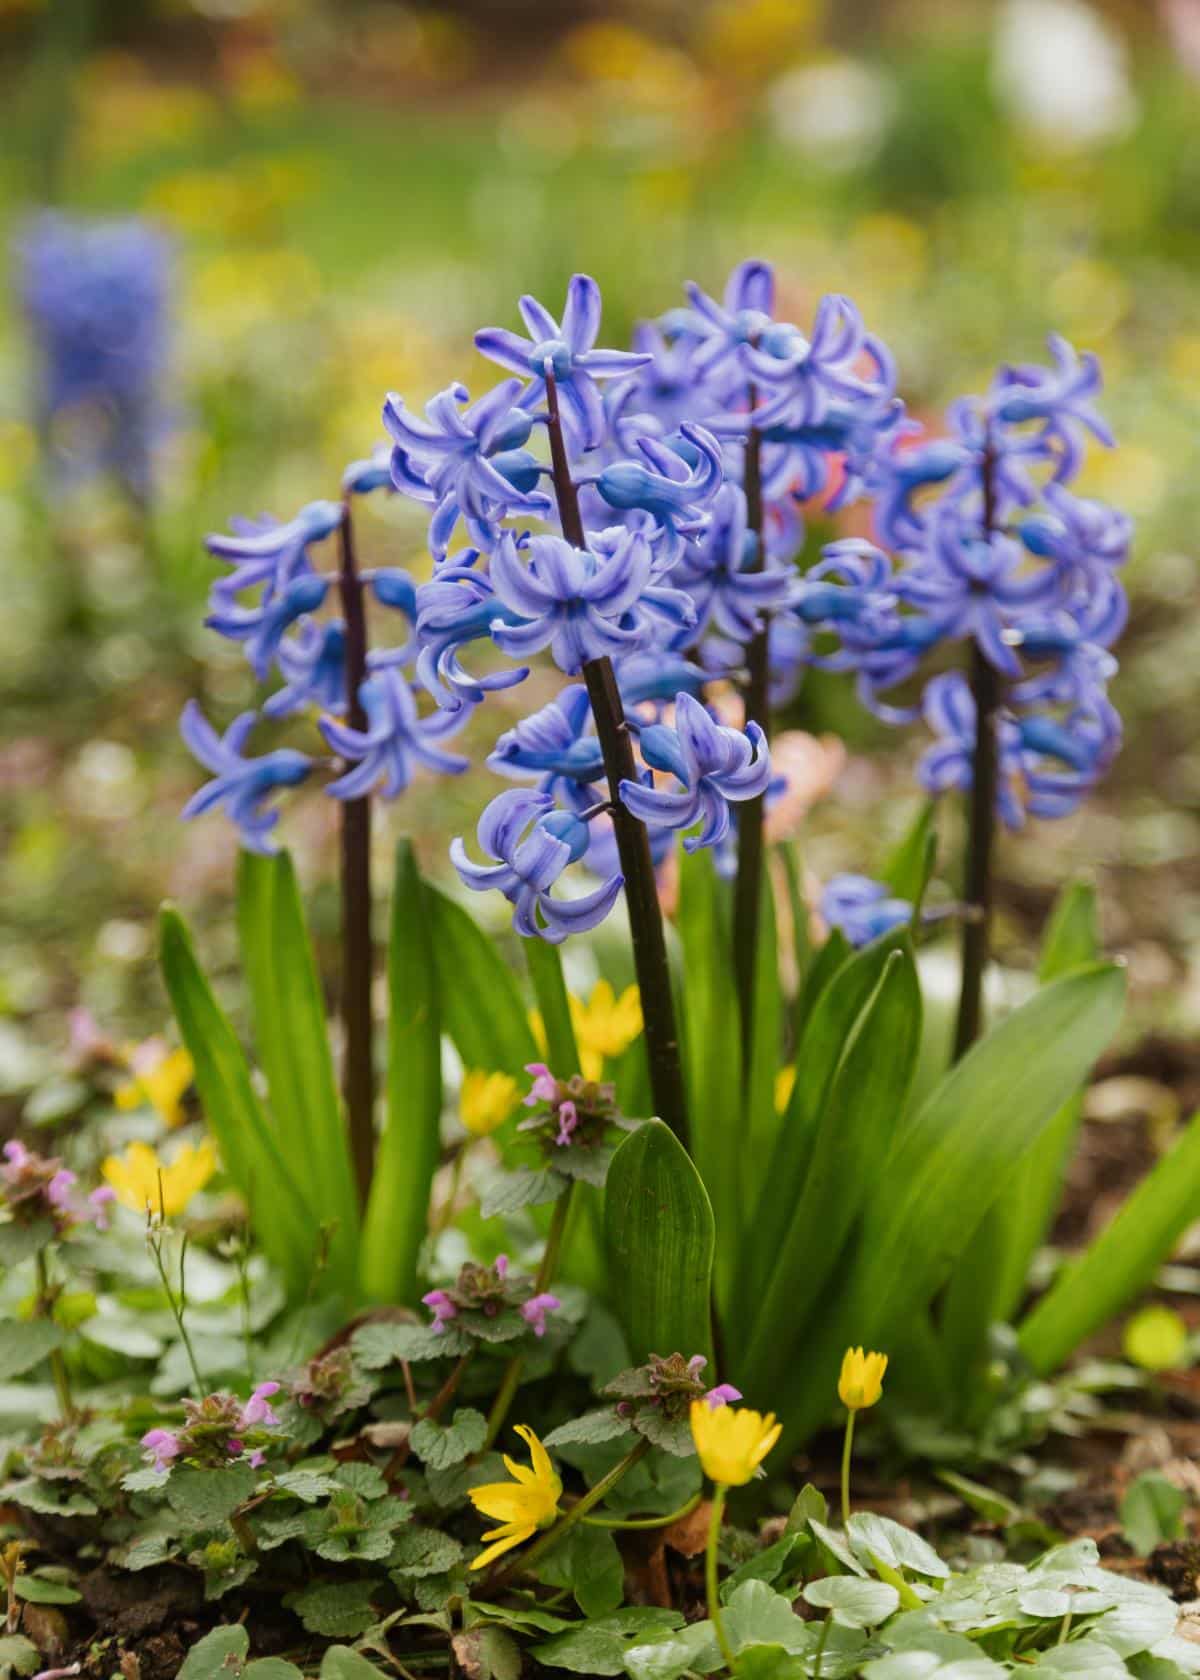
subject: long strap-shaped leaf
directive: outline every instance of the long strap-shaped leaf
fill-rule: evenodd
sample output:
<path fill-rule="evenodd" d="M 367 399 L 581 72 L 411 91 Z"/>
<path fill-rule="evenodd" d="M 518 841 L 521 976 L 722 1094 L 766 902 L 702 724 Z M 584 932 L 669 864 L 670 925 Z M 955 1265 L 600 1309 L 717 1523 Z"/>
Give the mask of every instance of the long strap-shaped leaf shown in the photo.
<path fill-rule="evenodd" d="M 1098 964 L 1044 987 L 983 1039 L 941 1080 L 917 1113 L 909 1118 L 886 1160 L 871 1178 L 870 1197 L 856 1242 L 856 1256 L 817 1331 L 805 1349 L 807 1384 L 784 1428 L 788 1442 L 803 1440 L 829 1413 L 840 1357 L 847 1345 L 863 1343 L 887 1350 L 901 1341 L 907 1316 L 931 1302 L 1029 1148 L 1037 1141 L 1112 1036 L 1120 1016 L 1126 986 L 1122 969 Z"/>
<path fill-rule="evenodd" d="M 614 1301 L 636 1362 L 643 1362 L 651 1353 L 711 1356 L 710 1303 L 715 1234 L 712 1210 L 706 1190 L 688 1154 L 666 1125 L 652 1119 L 621 1143 L 612 1161 L 606 1185 L 605 1212 L 606 1235 Z"/>
<path fill-rule="evenodd" d="M 682 950 L 681 1017 L 692 1153 L 709 1198 L 721 1240 L 717 1258 L 717 1291 L 723 1313 L 731 1290 L 738 1250 L 739 1210 L 739 1153 L 743 1146 L 744 1109 L 738 1004 L 735 990 L 725 893 L 707 851 L 681 857 L 678 926 Z"/>
<path fill-rule="evenodd" d="M 388 962 L 389 1006 L 387 1094 L 387 1123 L 379 1149 L 365 1221 L 362 1249 L 362 1286 L 373 1300 L 415 1304 L 420 1250 L 428 1229 L 431 1188 L 439 1157 L 442 1100 L 439 990 L 429 890 L 421 880 L 410 843 L 402 840 L 397 849 Z"/>
<path fill-rule="evenodd" d="M 566 1079 L 580 1071 L 579 1055 L 564 976 L 558 947 L 540 939 L 532 938 L 522 942 L 546 1039 L 548 1064 L 556 1077 Z"/>
<path fill-rule="evenodd" d="M 443 1024 L 467 1069 L 505 1072 L 520 1080 L 527 1064 L 538 1056 L 518 983 L 494 944 L 461 906 L 433 887 L 427 887 L 432 911 L 433 946 Z"/>
<path fill-rule="evenodd" d="M 284 1274 L 291 1298 L 303 1297 L 312 1283 L 314 1259 L 320 1244 L 319 1227 L 297 1185 L 254 1092 L 248 1064 L 232 1028 L 198 964 L 186 925 L 173 907 L 165 905 L 161 918 L 161 961 L 164 978 L 184 1043 L 192 1058 L 200 1100 L 230 1178 L 246 1200 L 263 1249 Z"/>
<path fill-rule="evenodd" d="M 736 1322 L 744 1330 L 754 1329 L 744 1356 L 735 1359 L 735 1367 L 755 1393 L 774 1393 L 773 1377 L 789 1366 L 803 1363 L 801 1351 L 808 1322 L 819 1310 L 837 1262 L 867 1198 L 872 1180 L 889 1150 L 906 1101 L 920 1040 L 922 1002 L 911 948 L 890 952 L 874 991 L 854 1025 L 815 1131 L 810 1161 L 783 1240 L 773 1257 L 769 1282 L 751 1312 L 749 1302 Z"/>
<path fill-rule="evenodd" d="M 243 960 L 253 1005 L 256 1051 L 268 1084 L 271 1112 L 285 1157 L 304 1166 L 296 1179 L 317 1223 L 331 1228 L 330 1273 L 352 1298 L 357 1289 L 359 1214 L 352 1166 L 329 1040 L 328 1022 L 293 863 L 289 855 L 261 856 L 242 850 L 238 872 L 238 922 Z"/>
<path fill-rule="evenodd" d="M 945 1370 L 956 1372 L 955 1394 L 963 1410 L 987 1396 L 986 1386 L 972 1378 L 988 1354 L 988 1332 L 994 1323 L 1008 1323 L 1021 1303 L 1033 1257 L 1049 1231 L 1071 1148 L 1077 1134 L 1082 1111 L 1082 1091 L 1069 1097 L 1021 1162 L 1004 1193 L 991 1208 L 950 1281 L 941 1315 Z M 1075 882 L 1063 892 L 1048 925 L 1040 968 L 1040 979 L 1045 983 L 1097 961 L 1098 931 L 1094 888 Z"/>
<path fill-rule="evenodd" d="M 1051 1374 L 1089 1336 L 1133 1300 L 1148 1285 L 1200 1208 L 1200 1117 L 1195 1116 L 1172 1149 L 1149 1172 L 1081 1258 L 1067 1266 L 1020 1326 L 1019 1339 L 1022 1350 L 1038 1373 Z"/>

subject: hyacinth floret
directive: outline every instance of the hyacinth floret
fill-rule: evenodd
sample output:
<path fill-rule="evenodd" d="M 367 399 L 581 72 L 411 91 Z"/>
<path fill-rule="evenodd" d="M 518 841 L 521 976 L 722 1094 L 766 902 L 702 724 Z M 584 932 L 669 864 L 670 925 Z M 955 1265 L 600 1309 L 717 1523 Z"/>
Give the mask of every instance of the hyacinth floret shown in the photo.
<path fill-rule="evenodd" d="M 598 446 L 605 433 L 604 403 L 597 381 L 623 376 L 651 360 L 647 354 L 594 348 L 600 327 L 601 297 L 597 282 L 588 276 L 576 273 L 568 284 L 566 302 L 560 324 L 533 296 L 523 295 L 518 305 L 529 339 L 502 328 L 483 328 L 475 334 L 475 347 L 486 357 L 529 381 L 518 400 L 521 409 L 535 409 L 546 400 L 545 367 L 549 363 L 556 383 L 565 429 L 574 445 L 585 450 Z"/>
<path fill-rule="evenodd" d="M 591 892 L 570 900 L 552 898 L 550 890 L 571 862 L 579 862 L 589 847 L 588 825 L 568 811 L 556 809 L 552 797 L 532 790 L 510 789 L 494 798 L 481 815 L 477 830 L 480 848 L 495 862 L 487 866 L 472 863 L 460 838 L 455 838 L 450 849 L 451 860 L 464 885 L 475 891 L 498 890 L 514 905 L 514 927 L 523 937 L 540 937 L 553 944 L 599 924 L 612 909 L 624 880 L 617 872 Z"/>
<path fill-rule="evenodd" d="M 701 833 L 684 838 L 686 851 L 720 844 L 730 829 L 729 804 L 764 795 L 770 780 L 770 762 L 762 729 L 751 721 L 743 733 L 716 723 L 700 702 L 683 692 L 676 697 L 674 728 L 665 724 L 653 724 L 640 733 L 641 754 L 649 769 L 670 773 L 680 785 L 680 791 L 669 791 L 648 783 L 621 782 L 619 795 L 628 809 L 649 827 L 684 831 L 701 823 Z"/>
<path fill-rule="evenodd" d="M 395 799 L 409 786 L 417 763 L 435 772 L 457 774 L 469 768 L 469 758 L 446 751 L 433 744 L 463 728 L 472 711 L 466 704 L 454 710 L 438 710 L 425 718 L 420 715 L 415 688 L 398 668 L 389 666 L 370 675 L 357 693 L 367 720 L 363 731 L 331 718 L 321 719 L 321 730 L 331 749 L 352 767 L 327 786 L 327 793 L 341 799 L 360 799 L 378 786 L 384 799 Z"/>
<path fill-rule="evenodd" d="M 278 811 L 265 809 L 266 802 L 281 789 L 297 786 L 309 776 L 314 764 L 309 756 L 292 749 L 278 749 L 253 759 L 242 752 L 258 718 L 253 711 L 247 711 L 233 721 L 223 736 L 218 736 L 193 700 L 184 707 L 180 725 L 182 737 L 196 758 L 215 775 L 185 805 L 182 815 L 188 820 L 224 803 L 245 849 L 268 855 L 276 849 L 269 838 L 278 821 Z"/>

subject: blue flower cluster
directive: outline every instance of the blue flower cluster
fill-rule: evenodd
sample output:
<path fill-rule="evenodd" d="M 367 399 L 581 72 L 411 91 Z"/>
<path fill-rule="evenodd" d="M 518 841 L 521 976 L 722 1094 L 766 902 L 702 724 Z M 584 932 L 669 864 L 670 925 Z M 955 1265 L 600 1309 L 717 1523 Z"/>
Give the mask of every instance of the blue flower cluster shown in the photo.
<path fill-rule="evenodd" d="M 37 412 L 53 469 L 67 482 L 101 473 L 114 474 L 141 500 L 153 489 L 153 454 L 164 430 L 163 388 L 168 354 L 172 251 L 168 239 L 151 225 L 138 220 L 86 221 L 46 210 L 25 226 L 17 237 L 18 289 L 37 352 Z"/>
<path fill-rule="evenodd" d="M 822 298 L 809 331 L 778 317 L 770 266 L 750 261 L 736 268 L 719 302 L 692 285 L 686 305 L 638 328 L 631 351 L 600 349 L 600 291 L 591 278 L 575 275 L 559 317 L 530 296 L 518 304 L 525 333 L 485 327 L 475 345 L 507 375 L 479 398 L 454 383 L 414 412 L 396 392 L 382 406 L 389 442 L 346 470 L 342 502 L 312 502 L 289 521 L 242 521 L 208 546 L 231 570 L 214 585 L 209 625 L 243 646 L 257 676 L 282 679 L 263 707 L 274 718 L 316 708 L 335 772 L 327 791 L 343 800 L 401 793 L 417 766 L 452 774 L 468 761 L 441 746 L 491 694 L 524 682 L 533 656 L 545 653 L 572 682 L 499 736 L 487 764 L 522 786 L 495 797 L 479 821 L 480 864 L 455 840 L 451 859 L 468 888 L 503 892 L 521 933 L 556 941 L 605 917 L 622 889 L 611 818 L 615 801 L 647 828 L 656 865 L 682 844 L 714 847 L 727 865 L 741 802 L 778 793 L 762 729 L 729 727 L 705 701 L 710 686 L 739 676 L 752 641 L 766 628 L 772 701 L 786 700 L 807 665 L 854 671 L 864 702 L 892 720 L 925 718 L 937 737 L 920 770 L 931 791 L 969 785 L 976 723 L 967 679 L 944 669 L 914 697 L 894 694 L 947 642 L 975 643 L 1004 686 L 997 727 L 999 811 L 1006 821 L 1070 811 L 1112 758 L 1120 726 L 1105 694 L 1126 602 L 1115 573 L 1128 550 L 1128 521 L 1071 491 L 1087 436 L 1111 441 L 1092 403 L 1100 381 L 1094 361 L 1053 340 L 1054 366 L 1003 368 L 987 396 L 954 405 L 945 438 L 926 440 L 904 414 L 890 356 L 845 297 Z M 432 573 L 423 583 L 396 569 L 361 573 L 376 605 L 399 614 L 405 629 L 395 645 L 372 652 L 348 720 L 346 623 L 326 616 L 334 581 L 314 567 L 311 549 L 338 532 L 344 545 L 354 497 L 385 489 L 427 510 Z M 242 717 L 222 743 L 191 713 L 187 738 L 217 775 L 188 810 L 225 801 L 249 846 L 270 846 L 268 796 L 318 768 L 318 759 L 286 752 L 242 757 L 250 726 Z M 819 496 L 834 510 L 860 498 L 873 502 L 877 543 L 843 538 L 802 572 L 803 504 Z M 609 779 L 587 686 L 611 660 L 636 771 Z M 908 910 L 852 881 L 828 916 L 857 933 Z M 575 863 L 601 878 L 596 890 L 564 894 L 560 882 Z"/>

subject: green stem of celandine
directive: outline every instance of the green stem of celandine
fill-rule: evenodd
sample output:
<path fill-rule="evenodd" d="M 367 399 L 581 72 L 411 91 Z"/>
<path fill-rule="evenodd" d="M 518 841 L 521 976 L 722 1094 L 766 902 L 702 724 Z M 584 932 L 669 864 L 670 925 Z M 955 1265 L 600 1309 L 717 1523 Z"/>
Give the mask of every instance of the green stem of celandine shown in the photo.
<path fill-rule="evenodd" d="M 373 1052 L 372 988 L 374 961 L 371 924 L 371 809 L 369 797 L 340 802 L 342 934 L 341 1010 L 344 1030 L 343 1089 L 354 1169 L 360 1204 L 365 1207 L 373 1172 L 375 1148 L 375 1078 Z M 347 721 L 352 730 L 365 731 L 368 724 L 358 692 L 367 675 L 367 634 L 364 589 L 357 565 L 349 497 L 344 502 L 339 534 L 340 561 L 338 579 L 346 636 Z"/>
<path fill-rule="evenodd" d="M 496 1591 L 507 1584 L 511 1578 L 531 1568 L 598 1504 L 602 1502 L 626 1473 L 649 1452 L 650 1442 L 641 1437 L 631 1450 L 524 1553 L 483 1583 L 487 1598 L 494 1598 Z"/>
<path fill-rule="evenodd" d="M 74 1409 L 67 1366 L 61 1349 L 57 1347 L 50 1352 L 49 1359 L 62 1422 L 69 1422 L 74 1414 Z M 38 1290 L 34 1313 L 39 1317 L 51 1318 L 53 1301 L 50 1289 L 45 1249 L 39 1248 L 36 1255 L 36 1271 Z"/>
<path fill-rule="evenodd" d="M 718 1590 L 718 1544 L 728 1487 L 718 1482 L 714 1487 L 714 1491 L 705 1558 L 705 1580 L 708 1611 L 718 1646 L 731 1674 L 736 1674 L 736 1661 L 725 1631 Z"/>
<path fill-rule="evenodd" d="M 611 814 L 625 888 L 635 968 L 641 1001 L 654 1111 L 687 1147 L 688 1127 L 679 1042 L 663 924 L 647 829 L 625 806 L 620 797 L 621 781 L 637 781 L 637 767 L 612 662 L 605 657 L 585 662 L 582 669 L 603 758 L 611 804 Z M 575 548 L 586 548 L 586 539 L 562 430 L 555 378 L 548 363 L 545 372 L 552 471 L 563 535 Z"/>
<path fill-rule="evenodd" d="M 749 1081 L 752 1064 L 759 923 L 763 878 L 765 795 L 761 795 L 740 805 L 738 813 L 737 871 L 734 888 L 733 921 L 733 960 L 741 1028 L 743 1081 Z M 747 678 L 744 694 L 744 721 L 757 723 L 769 740 L 770 729 L 768 624 L 766 620 L 746 648 Z M 761 434 L 752 425 L 747 434 L 744 477 L 748 530 L 757 538 L 752 569 L 762 570 L 765 562 L 764 521 L 761 485 Z M 751 388 L 750 405 L 754 408 L 755 394 Z"/>
<path fill-rule="evenodd" d="M 571 1180 L 555 1202 L 545 1248 L 534 1281 L 534 1294 L 546 1290 L 556 1270 L 565 1234 L 575 1182 Z M 498 1437 L 518 1389 L 524 1365 L 524 1355 L 515 1353 L 508 1362 L 489 1415 L 483 1450 L 489 1450 Z"/>
<path fill-rule="evenodd" d="M 856 1415 L 856 1410 L 848 1409 L 844 1439 L 841 1469 L 841 1502 L 843 1526 L 848 1527 L 851 1514 L 850 1493 L 850 1476 Z"/>

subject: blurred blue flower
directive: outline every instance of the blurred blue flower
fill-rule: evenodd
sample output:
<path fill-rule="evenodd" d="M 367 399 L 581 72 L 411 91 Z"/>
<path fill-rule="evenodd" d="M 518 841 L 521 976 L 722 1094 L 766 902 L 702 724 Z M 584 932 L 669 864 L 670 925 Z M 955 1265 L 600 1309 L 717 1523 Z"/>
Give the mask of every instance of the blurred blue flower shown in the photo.
<path fill-rule="evenodd" d="M 925 687 L 921 707 L 925 721 L 940 739 L 923 754 L 918 766 L 918 779 L 925 790 L 935 795 L 954 789 L 966 792 L 972 785 L 976 736 L 976 706 L 965 675 L 953 670 L 934 677 Z M 1021 740 L 1014 719 L 1002 711 L 995 720 L 997 751 L 996 812 L 1007 827 L 1015 829 L 1023 825 Z"/>
<path fill-rule="evenodd" d="M 163 387 L 167 372 L 172 246 L 162 233 L 140 220 L 86 221 L 47 211 L 30 220 L 16 239 L 19 293 L 38 351 L 37 410 L 54 466 L 68 478 L 111 471 L 140 499 L 153 489 L 153 453 L 165 427 Z"/>
<path fill-rule="evenodd" d="M 354 766 L 328 785 L 326 791 L 334 797 L 350 800 L 362 798 L 380 782 L 383 798 L 394 799 L 408 787 L 417 764 L 440 773 L 460 774 L 469 767 L 469 758 L 441 750 L 432 743 L 458 732 L 468 720 L 472 708 L 464 705 L 455 710 L 439 710 L 422 719 L 413 687 L 400 670 L 392 666 L 373 672 L 359 687 L 359 699 L 367 718 L 365 731 L 327 717 L 321 720 L 320 729 L 332 750 Z"/>
<path fill-rule="evenodd" d="M 700 702 L 682 691 L 676 698 L 674 727 L 656 723 L 641 730 L 638 742 L 642 758 L 648 768 L 673 774 L 684 791 L 673 792 L 655 787 L 651 777 L 646 784 L 622 780 L 619 795 L 628 809 L 649 827 L 682 830 L 702 822 L 701 833 L 684 839 L 685 850 L 720 844 L 730 827 L 729 802 L 751 799 L 765 792 L 770 780 L 770 762 L 765 736 L 756 723 L 748 723 L 745 733 L 717 724 Z"/>
<path fill-rule="evenodd" d="M 539 937 L 558 944 L 570 934 L 596 927 L 610 912 L 623 884 L 623 877 L 616 873 L 591 893 L 570 900 L 554 899 L 549 891 L 569 864 L 582 858 L 589 847 L 588 825 L 568 811 L 556 810 L 551 796 L 530 790 L 511 788 L 492 800 L 481 815 L 477 830 L 480 847 L 496 863 L 478 866 L 469 859 L 461 838 L 452 840 L 450 858 L 463 883 L 473 891 L 498 890 L 514 905 L 514 929 L 524 937 Z"/>
<path fill-rule="evenodd" d="M 519 301 L 519 308 L 529 339 L 502 328 L 483 328 L 474 335 L 477 349 L 492 361 L 531 381 L 518 401 L 523 409 L 535 409 L 546 399 L 545 366 L 549 361 L 556 383 L 564 430 L 579 449 L 594 449 L 603 439 L 605 428 L 604 406 L 596 380 L 621 376 L 649 361 L 648 354 L 594 349 L 601 321 L 601 294 L 594 279 L 578 273 L 570 279 L 561 325 L 533 296 L 525 295 Z"/>
<path fill-rule="evenodd" d="M 276 657 L 278 668 L 286 684 L 267 699 L 263 707 L 264 714 L 273 717 L 284 716 L 311 705 L 338 714 L 346 709 L 345 626 L 340 620 L 321 625 L 311 622 L 303 624 L 296 635 L 280 642 Z"/>
<path fill-rule="evenodd" d="M 891 895 L 886 885 L 859 874 L 843 873 L 831 877 L 822 888 L 818 911 L 829 928 L 840 930 L 850 945 L 857 948 L 869 943 L 895 928 L 911 921 L 914 907 L 910 902 Z"/>
<path fill-rule="evenodd" d="M 1108 448 L 1115 445 L 1114 435 L 1090 400 L 1100 392 L 1103 383 L 1099 361 L 1093 353 L 1080 354 L 1058 334 L 1050 334 L 1047 343 L 1054 366 L 1050 369 L 1036 364 L 1008 365 L 999 371 L 987 396 L 988 416 L 1006 425 L 1040 424 L 1037 443 L 1054 460 L 1053 481 L 1061 484 L 1075 477 L 1082 463 L 1085 438 L 1089 433 Z"/>
<path fill-rule="evenodd" d="M 698 695 L 708 679 L 706 672 L 679 653 L 657 649 L 650 651 L 628 654 L 619 659 L 614 666 L 622 701 L 631 708 L 650 701 L 660 703 L 673 702 L 679 690 Z"/>
<path fill-rule="evenodd" d="M 786 605 L 796 575 L 792 569 L 774 566 L 752 571 L 758 549 L 755 534 L 748 529 L 745 495 L 738 485 L 727 482 L 721 489 L 713 506 L 710 523 L 701 541 L 686 548 L 671 573 L 671 581 L 686 590 L 695 606 L 697 634 L 712 626 L 721 635 L 741 645 L 750 641 L 761 625 L 764 614 L 778 611 Z"/>
<path fill-rule="evenodd" d="M 367 495 L 379 489 L 395 490 L 391 469 L 392 448 L 386 442 L 374 446 L 370 457 L 350 463 L 342 474 L 342 492 L 347 495 Z"/>
<path fill-rule="evenodd" d="M 296 620 L 317 610 L 323 603 L 329 587 L 329 578 L 313 573 L 297 576 L 280 590 L 252 607 L 245 607 L 221 600 L 205 619 L 205 625 L 230 640 L 244 643 L 251 666 L 260 681 L 265 680 L 285 633 Z"/>
<path fill-rule="evenodd" d="M 257 519 L 233 518 L 233 534 L 213 533 L 204 540 L 207 551 L 234 567 L 231 575 L 217 580 L 212 587 L 212 598 L 217 604 L 228 603 L 244 589 L 264 586 L 264 605 L 298 576 L 311 570 L 308 546 L 328 537 L 341 525 L 344 510 L 338 502 L 318 501 L 307 504 L 286 524 L 264 514 Z"/>
<path fill-rule="evenodd" d="M 238 831 L 243 847 L 268 856 L 275 850 L 268 837 L 278 821 L 278 811 L 265 811 L 264 804 L 276 791 L 301 784 L 314 766 L 310 757 L 290 749 L 279 749 L 257 758 L 247 758 L 242 751 L 257 720 L 255 712 L 245 712 L 233 721 L 222 738 L 215 733 L 195 701 L 188 701 L 180 720 L 181 733 L 192 754 L 215 775 L 186 803 L 182 815 L 187 820 L 224 803 Z"/>

